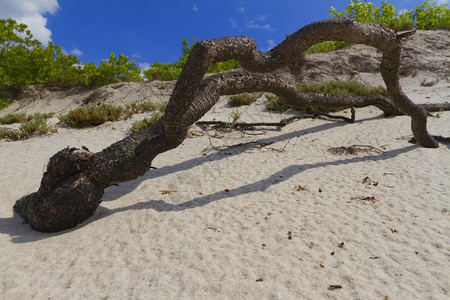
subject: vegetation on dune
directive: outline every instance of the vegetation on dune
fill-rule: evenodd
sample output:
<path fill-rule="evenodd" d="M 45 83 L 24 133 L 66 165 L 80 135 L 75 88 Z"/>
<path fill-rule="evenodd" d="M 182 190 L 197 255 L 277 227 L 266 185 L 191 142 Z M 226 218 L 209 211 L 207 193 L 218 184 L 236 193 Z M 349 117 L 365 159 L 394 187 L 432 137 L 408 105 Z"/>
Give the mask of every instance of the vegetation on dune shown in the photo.
<path fill-rule="evenodd" d="M 111 53 L 108 59 L 102 60 L 100 64 L 81 62 L 76 56 L 64 53 L 62 47 L 49 42 L 46 47 L 34 38 L 27 26 L 12 19 L 0 19 L 0 110 L 9 104 L 9 99 L 15 96 L 28 85 L 35 84 L 44 84 L 67 87 L 76 86 L 98 87 L 108 84 L 127 81 L 158 80 L 177 80 L 196 41 L 195 40 L 190 44 L 186 38 L 182 42 L 182 54 L 176 63 L 165 63 L 155 62 L 149 69 L 142 71 L 136 64 L 123 54 Z M 333 18 L 348 17 L 361 22 L 377 23 L 399 30 L 409 29 L 426 30 L 438 28 L 445 29 L 450 28 L 450 10 L 447 4 L 437 5 L 435 1 L 426 0 L 418 6 L 410 10 L 397 11 L 395 7 L 387 1 L 383 1 L 380 8 L 370 2 L 364 2 L 360 0 L 352 0 L 348 6 L 342 11 L 338 11 L 333 7 L 328 11 Z M 306 53 L 331 51 L 344 47 L 348 43 L 329 41 L 312 46 Z M 239 67 L 239 62 L 235 60 L 216 63 L 210 68 L 209 73 L 215 73 Z"/>
<path fill-rule="evenodd" d="M 157 121 L 163 116 L 163 113 L 159 111 L 157 112 L 156 112 L 149 118 L 144 118 L 143 120 L 139 120 L 132 123 L 132 127 L 131 128 L 132 132 L 138 132 L 143 130 L 154 124 Z"/>
<path fill-rule="evenodd" d="M 40 113 L 36 113 L 27 116 L 25 113 L 15 113 L 6 115 L 0 118 L 0 124 L 6 124 L 21 123 L 19 129 L 0 128 L 0 139 L 7 139 L 16 140 L 29 138 L 31 136 L 36 133 L 46 134 L 47 133 L 54 133 L 58 131 L 54 126 L 50 126 L 47 122 L 47 119 L 52 117 L 55 114 L 51 113 L 44 114 Z"/>
<path fill-rule="evenodd" d="M 237 107 L 245 105 L 249 105 L 253 103 L 259 98 L 260 98 L 262 94 L 260 93 L 241 93 L 243 94 L 234 95 L 229 97 L 228 101 L 228 105 L 232 106 L 233 107 Z"/>
<path fill-rule="evenodd" d="M 98 125 L 102 124 L 108 121 L 115 121 L 121 118 L 122 114 L 122 108 L 118 106 L 110 104 L 105 104 L 99 105 L 92 103 L 88 104 L 80 107 L 70 111 L 66 114 L 60 116 L 60 121 L 63 122 L 72 127 L 76 127 L 80 128 L 89 126 Z"/>
<path fill-rule="evenodd" d="M 335 80 L 337 81 L 332 81 L 316 83 L 297 83 L 297 88 L 299 92 L 304 93 L 335 94 L 333 95 L 356 95 L 360 96 L 375 95 L 377 94 L 387 96 L 387 91 L 381 87 L 375 88 L 369 87 L 361 83 L 354 81 L 345 81 Z M 283 112 L 292 107 L 286 105 L 278 96 L 271 94 L 266 95 L 267 100 L 266 105 L 266 109 L 273 111 Z M 342 109 L 336 108 L 314 107 L 308 107 L 300 110 L 308 113 L 323 112 L 335 112 Z"/>
<path fill-rule="evenodd" d="M 160 116 L 162 116 L 167 105 L 167 102 L 160 102 L 156 103 L 147 101 L 145 102 L 135 102 L 127 104 L 124 107 L 108 104 L 97 105 L 92 103 L 80 107 L 70 111 L 66 114 L 60 116 L 60 121 L 65 123 L 70 126 L 80 128 L 88 126 L 95 126 L 100 125 L 108 121 L 117 121 L 123 118 L 127 118 L 134 114 L 149 112 L 154 112 Z"/>
<path fill-rule="evenodd" d="M 189 45 L 187 38 L 184 38 L 182 44 L 182 55 L 177 62 L 164 64 L 159 62 L 155 62 L 149 69 L 143 71 L 145 78 L 149 80 L 162 80 L 166 81 L 178 79 L 190 53 L 193 47 L 196 43 L 196 38 L 193 39 L 193 43 Z M 208 71 L 208 73 L 215 73 L 240 67 L 238 61 L 234 60 L 228 60 L 230 61 L 221 62 L 214 64 Z"/>
<path fill-rule="evenodd" d="M 55 45 L 50 41 L 46 48 L 37 40 L 33 36 L 27 26 L 12 19 L 0 19 L 0 109 L 8 104 L 8 98 L 16 95 L 29 84 L 45 84 L 57 86 L 82 86 L 93 87 L 125 81 L 142 81 L 141 72 L 134 61 L 130 61 L 128 57 L 122 54 L 116 55 L 111 53 L 108 60 L 104 60 L 98 65 L 91 63 L 81 63 L 76 56 L 63 53 L 62 47 Z"/>
<path fill-rule="evenodd" d="M 360 22 L 381 24 L 396 30 L 417 30 L 450 29 L 450 10 L 447 4 L 441 5 L 437 5 L 435 1 L 426 0 L 421 4 L 410 10 L 404 10 L 397 12 L 396 8 L 387 1 L 383 1 L 380 8 L 370 2 L 358 0 L 352 0 L 348 6 L 342 11 L 338 11 L 333 6 L 329 11 L 330 16 L 335 18 L 346 17 L 353 19 Z M 329 52 L 348 46 L 348 43 L 339 41 L 327 41 L 314 45 L 307 50 L 306 53 Z"/>

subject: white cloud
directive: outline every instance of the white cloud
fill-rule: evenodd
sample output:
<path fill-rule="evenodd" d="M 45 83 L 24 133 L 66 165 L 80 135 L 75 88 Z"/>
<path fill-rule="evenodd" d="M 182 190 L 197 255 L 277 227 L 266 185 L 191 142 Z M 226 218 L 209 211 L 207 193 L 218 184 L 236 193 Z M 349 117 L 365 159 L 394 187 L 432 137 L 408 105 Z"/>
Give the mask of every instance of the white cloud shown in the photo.
<path fill-rule="evenodd" d="M 43 45 L 47 45 L 50 40 L 51 42 L 51 31 L 46 27 L 47 19 L 43 16 L 47 13 L 54 14 L 59 9 L 58 0 L 0 0 L 0 18 L 6 19 L 11 18 L 16 20 L 21 23 L 27 24 L 33 35 L 36 39 L 40 41 Z"/>
<path fill-rule="evenodd" d="M 436 3 L 437 5 L 441 5 L 448 4 L 448 0 L 437 0 Z"/>
<path fill-rule="evenodd" d="M 270 39 L 266 41 L 268 45 L 268 50 L 272 49 L 275 45 L 275 41 L 271 39 Z"/>
<path fill-rule="evenodd" d="M 144 63 L 139 63 L 137 64 L 138 66 L 141 70 L 145 70 L 151 68 L 151 64 L 150 64 L 146 62 L 142 62 Z"/>
<path fill-rule="evenodd" d="M 193 3 L 192 9 L 193 11 L 198 12 L 199 11 L 198 6 L 199 5 L 195 3 L 194 5 Z"/>
<path fill-rule="evenodd" d="M 246 22 L 246 29 L 261 29 L 269 31 L 274 31 L 270 24 L 264 24 L 267 18 L 266 16 L 258 16 L 257 18 Z"/>
<path fill-rule="evenodd" d="M 71 54 L 75 55 L 76 56 L 82 56 L 83 52 L 77 48 L 76 48 L 72 50 L 71 49 Z"/>
<path fill-rule="evenodd" d="M 237 22 L 236 19 L 232 18 L 230 18 L 229 21 L 232 28 L 233 29 L 237 30 L 239 27 Z"/>

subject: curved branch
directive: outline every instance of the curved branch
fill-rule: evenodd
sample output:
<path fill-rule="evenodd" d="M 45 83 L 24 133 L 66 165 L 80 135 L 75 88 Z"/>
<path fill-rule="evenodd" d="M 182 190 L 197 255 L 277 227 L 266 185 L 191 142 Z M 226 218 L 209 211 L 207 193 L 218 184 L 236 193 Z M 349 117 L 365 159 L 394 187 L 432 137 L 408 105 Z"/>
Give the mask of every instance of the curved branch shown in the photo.
<path fill-rule="evenodd" d="M 238 93 L 242 91 L 269 91 L 281 96 L 288 104 L 298 107 L 313 106 L 356 106 L 371 103 L 386 112 L 395 112 L 389 100 L 378 97 L 355 98 L 298 93 L 287 69 L 280 69 L 288 65 L 291 60 L 315 43 L 327 40 L 339 40 L 355 43 L 363 43 L 380 49 L 383 53 L 381 72 L 395 107 L 411 117 L 413 134 L 420 144 L 426 147 L 437 147 L 437 143 L 426 131 L 426 111 L 416 105 L 402 92 L 398 80 L 398 70 L 400 62 L 400 37 L 393 30 L 376 24 L 359 23 L 348 19 L 332 19 L 314 23 L 304 27 L 266 54 L 258 53 L 254 40 L 248 37 L 231 37 L 201 41 L 194 46 L 173 91 L 164 116 L 156 123 L 148 129 L 130 136 L 113 144 L 99 153 L 84 153 L 81 149 L 67 148 L 57 153 L 51 158 L 38 191 L 22 198 L 16 202 L 14 209 L 33 229 L 46 232 L 59 231 L 73 227 L 91 216 L 100 203 L 105 188 L 117 183 L 134 179 L 142 175 L 151 168 L 151 162 L 158 154 L 177 147 L 185 138 L 188 126 L 202 117 L 212 106 L 220 95 Z M 219 74 L 203 80 L 204 75 L 213 63 L 236 58 L 246 71 L 231 72 Z"/>

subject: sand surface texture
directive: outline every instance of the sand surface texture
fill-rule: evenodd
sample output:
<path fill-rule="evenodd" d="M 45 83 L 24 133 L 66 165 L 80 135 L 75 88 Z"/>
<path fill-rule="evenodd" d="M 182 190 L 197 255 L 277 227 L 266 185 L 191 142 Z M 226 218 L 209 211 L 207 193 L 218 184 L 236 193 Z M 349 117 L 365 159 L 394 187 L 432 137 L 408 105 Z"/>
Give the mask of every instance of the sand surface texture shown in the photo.
<path fill-rule="evenodd" d="M 75 228 L 58 233 L 46 234 L 34 231 L 11 211 L 15 200 L 37 190 L 48 160 L 54 153 L 68 146 L 86 146 L 93 152 L 99 151 L 130 133 L 131 123 L 146 115 L 135 115 L 130 119 L 85 129 L 58 128 L 58 133 L 35 137 L 22 141 L 0 141 L 0 299 L 387 299 L 448 299 L 450 292 L 450 188 L 450 153 L 448 144 L 432 150 L 408 143 L 411 134 L 409 117 L 402 116 L 385 119 L 376 107 L 357 109 L 355 123 L 349 124 L 337 121 L 307 119 L 295 122 L 280 130 L 272 128 L 228 132 L 197 127 L 177 149 L 158 155 L 152 164 L 157 167 L 136 180 L 108 188 L 95 215 Z M 450 83 L 448 74 L 425 70 L 404 76 L 400 83 L 415 103 L 436 103 L 450 101 Z M 102 87 L 93 101 L 120 103 L 132 100 L 167 100 L 174 83 L 155 82 Z M 92 91 L 48 91 L 39 99 L 30 96 L 2 111 L 0 115 L 13 111 L 61 112 L 80 105 Z M 246 122 L 280 120 L 298 112 L 272 113 L 264 109 L 264 95 L 255 104 L 240 108 Z M 442 112 L 439 118 L 429 118 L 428 129 L 432 133 L 450 137 L 450 112 Z M 231 111 L 224 96 L 213 110 L 205 115 L 202 120 L 228 120 Z M 377 72 L 359 70 L 358 77 L 377 81 Z M 342 52 L 341 57 L 355 55 L 362 51 L 357 45 Z M 436 49 L 433 55 L 441 58 L 450 55 L 447 51 Z M 449 33 L 442 32 L 439 41 L 450 44 Z M 430 78 L 435 81 L 430 87 L 421 83 Z M 421 44 L 426 57 L 429 45 Z M 42 95 L 35 86 L 34 95 Z M 349 110 L 338 113 L 349 116 Z M 299 75 L 310 81 L 308 74 Z M 342 151 L 346 147 L 357 151 Z"/>

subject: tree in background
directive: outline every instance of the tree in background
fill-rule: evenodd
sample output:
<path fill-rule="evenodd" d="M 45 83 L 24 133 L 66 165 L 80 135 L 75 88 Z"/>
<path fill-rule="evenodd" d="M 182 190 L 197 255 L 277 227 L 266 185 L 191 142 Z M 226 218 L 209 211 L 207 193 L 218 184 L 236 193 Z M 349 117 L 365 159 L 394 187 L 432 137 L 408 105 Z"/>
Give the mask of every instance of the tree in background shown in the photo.
<path fill-rule="evenodd" d="M 108 60 L 103 60 L 98 66 L 92 63 L 81 63 L 76 56 L 64 53 L 61 46 L 55 45 L 50 41 L 46 48 L 37 40 L 33 36 L 27 26 L 12 19 L 0 19 L 0 98 L 10 97 L 15 95 L 28 85 L 33 84 L 46 84 L 60 86 L 76 86 L 83 85 L 92 87 L 125 81 L 142 81 L 141 72 L 136 63 L 123 54 L 116 55 L 111 53 Z"/>

